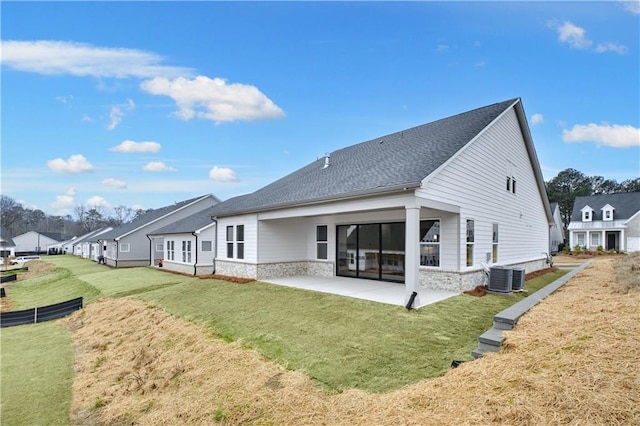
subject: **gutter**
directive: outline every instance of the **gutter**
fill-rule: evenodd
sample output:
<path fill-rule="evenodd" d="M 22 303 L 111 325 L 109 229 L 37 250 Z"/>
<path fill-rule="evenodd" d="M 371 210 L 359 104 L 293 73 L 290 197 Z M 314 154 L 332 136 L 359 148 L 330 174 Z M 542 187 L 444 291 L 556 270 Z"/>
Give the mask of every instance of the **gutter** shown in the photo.
<path fill-rule="evenodd" d="M 358 198 L 364 198 L 370 196 L 388 193 L 400 192 L 420 188 L 422 181 L 417 182 L 411 182 L 387 187 L 377 188 L 354 192 L 345 194 L 341 196 L 328 196 L 317 198 L 303 202 L 287 202 L 245 210 L 240 210 L 217 214 L 216 216 L 212 216 L 212 219 L 219 217 L 227 217 L 242 214 L 249 214 L 270 211 L 292 207 L 299 207 L 320 204 L 330 201 L 335 202 Z"/>
<path fill-rule="evenodd" d="M 154 260 L 152 257 L 152 249 L 153 245 L 152 240 L 149 236 L 149 234 L 146 234 L 146 236 L 149 240 L 149 262 L 150 262 L 149 266 L 153 266 L 154 264 Z"/>

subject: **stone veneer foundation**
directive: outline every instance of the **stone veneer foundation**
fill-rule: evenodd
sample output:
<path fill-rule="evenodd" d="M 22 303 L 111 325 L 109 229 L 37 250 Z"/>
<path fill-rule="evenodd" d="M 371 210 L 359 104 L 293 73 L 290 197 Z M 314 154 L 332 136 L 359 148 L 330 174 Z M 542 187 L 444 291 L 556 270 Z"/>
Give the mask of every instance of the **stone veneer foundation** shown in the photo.
<path fill-rule="evenodd" d="M 258 264 L 253 264 L 216 260 L 216 274 L 259 279 L 263 279 L 275 277 L 306 275 L 330 277 L 334 276 L 334 262 L 307 261 L 285 262 Z"/>
<path fill-rule="evenodd" d="M 421 268 L 419 272 L 419 286 L 420 288 L 461 292 L 471 290 L 479 285 L 486 284 L 485 276 L 483 270 L 477 270 L 466 272 L 448 271 L 433 269 Z M 544 259 L 535 261 L 505 265 L 500 265 L 515 268 L 524 268 L 526 273 L 541 269 L 548 267 Z"/>

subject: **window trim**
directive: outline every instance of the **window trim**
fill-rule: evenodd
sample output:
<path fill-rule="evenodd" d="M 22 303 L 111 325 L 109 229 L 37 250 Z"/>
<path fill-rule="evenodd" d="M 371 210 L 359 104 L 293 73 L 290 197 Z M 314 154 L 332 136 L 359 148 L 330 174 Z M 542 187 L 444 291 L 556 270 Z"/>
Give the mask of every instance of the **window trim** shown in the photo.
<path fill-rule="evenodd" d="M 130 243 L 119 243 L 119 252 L 126 253 L 130 252 Z M 126 246 L 126 250 L 125 248 Z"/>
<path fill-rule="evenodd" d="M 211 240 L 202 240 L 201 243 L 201 251 L 204 252 L 209 252 L 213 251 L 213 244 Z M 208 248 L 205 248 L 205 243 L 208 243 Z"/>
<path fill-rule="evenodd" d="M 442 231 L 441 233 L 442 222 L 441 218 L 421 218 L 419 226 L 419 233 L 421 228 L 422 222 L 432 221 L 434 222 L 438 222 L 438 228 L 440 232 L 438 233 L 439 237 L 436 242 L 422 242 L 419 234 L 420 256 L 419 263 L 419 267 L 430 268 L 441 268 L 441 251 Z M 434 265 L 426 265 L 422 263 L 422 246 L 437 246 L 437 259 Z"/>
<path fill-rule="evenodd" d="M 315 226 L 316 234 L 316 260 L 328 260 L 328 225 L 324 224 L 320 224 Z M 319 230 L 324 228 L 324 239 L 320 238 Z M 320 257 L 320 246 L 324 247 L 324 257 Z"/>
<path fill-rule="evenodd" d="M 474 264 L 474 256 L 475 234 L 475 220 L 467 218 L 466 220 L 466 224 L 465 228 L 466 232 L 466 266 L 471 268 Z M 471 224 L 471 227 L 468 225 Z M 469 232 L 471 229 L 471 233 Z"/>
<path fill-rule="evenodd" d="M 498 261 L 498 257 L 499 235 L 499 224 L 497 223 L 493 223 L 492 226 L 492 263 L 497 263 Z"/>

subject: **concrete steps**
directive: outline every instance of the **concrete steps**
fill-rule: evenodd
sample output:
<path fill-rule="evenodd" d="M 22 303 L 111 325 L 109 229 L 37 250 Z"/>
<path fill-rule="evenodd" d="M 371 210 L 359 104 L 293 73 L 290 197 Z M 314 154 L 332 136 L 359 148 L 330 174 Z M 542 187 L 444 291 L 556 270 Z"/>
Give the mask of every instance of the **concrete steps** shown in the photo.
<path fill-rule="evenodd" d="M 478 340 L 478 347 L 472 351 L 472 355 L 475 359 L 482 357 L 485 352 L 499 352 L 500 349 L 505 339 L 502 334 L 503 331 L 513 329 L 519 319 L 529 310 L 538 303 L 563 285 L 581 271 L 591 264 L 591 260 L 580 265 L 567 274 L 524 299 L 495 315 L 493 319 L 493 327 L 481 335 Z"/>

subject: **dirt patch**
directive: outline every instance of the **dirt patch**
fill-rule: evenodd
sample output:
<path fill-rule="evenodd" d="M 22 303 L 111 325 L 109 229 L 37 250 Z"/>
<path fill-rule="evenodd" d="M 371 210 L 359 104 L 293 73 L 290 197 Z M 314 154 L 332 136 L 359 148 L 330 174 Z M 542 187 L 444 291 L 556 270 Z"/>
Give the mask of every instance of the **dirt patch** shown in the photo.
<path fill-rule="evenodd" d="M 245 284 L 250 283 L 256 281 L 256 279 L 231 276 L 216 274 L 212 275 L 199 276 L 201 277 L 199 278 L 208 279 L 216 279 L 241 284 Z"/>
<path fill-rule="evenodd" d="M 383 394 L 372 394 L 355 390 L 332 395 L 320 390 L 303 373 L 288 371 L 236 343 L 228 344 L 216 338 L 204 327 L 172 317 L 163 311 L 133 299 L 105 299 L 64 320 L 74 332 L 77 357 L 71 416 L 73 424 L 216 424 L 397 425 L 499 424 L 520 425 L 547 424 L 587 424 L 591 425 L 640 424 L 640 375 L 637 365 L 640 348 L 640 292 L 621 294 L 615 290 L 614 259 L 597 259 L 594 263 L 525 315 L 514 331 L 508 332 L 504 350 L 461 365 L 440 378 L 422 382 Z"/>

